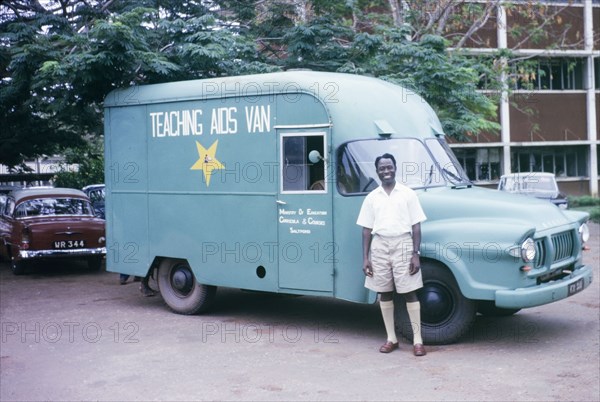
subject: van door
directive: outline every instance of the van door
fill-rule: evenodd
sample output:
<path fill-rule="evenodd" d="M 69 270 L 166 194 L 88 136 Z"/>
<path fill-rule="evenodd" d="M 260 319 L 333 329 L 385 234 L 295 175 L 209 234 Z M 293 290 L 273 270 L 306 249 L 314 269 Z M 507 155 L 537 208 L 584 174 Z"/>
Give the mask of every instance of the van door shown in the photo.
<path fill-rule="evenodd" d="M 278 215 L 279 283 L 280 288 L 328 292 L 333 292 L 333 266 L 336 249 L 332 236 L 332 185 L 328 178 L 328 163 L 330 159 L 328 155 L 327 132 L 322 131 L 281 132 L 279 136 L 278 152 L 279 158 L 279 188 L 277 201 Z"/>

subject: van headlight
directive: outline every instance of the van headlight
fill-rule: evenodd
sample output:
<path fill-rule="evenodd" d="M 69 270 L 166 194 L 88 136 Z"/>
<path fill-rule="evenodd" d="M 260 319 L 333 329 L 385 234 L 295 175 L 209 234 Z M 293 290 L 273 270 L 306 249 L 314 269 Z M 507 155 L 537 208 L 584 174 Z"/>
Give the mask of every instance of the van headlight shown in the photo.
<path fill-rule="evenodd" d="M 525 263 L 531 262 L 535 259 L 536 255 L 535 243 L 532 238 L 528 238 L 522 243 L 521 248 L 521 257 Z"/>
<path fill-rule="evenodd" d="M 528 263 L 534 261 L 536 257 L 536 252 L 535 243 L 533 239 L 529 237 L 525 240 L 523 242 L 520 246 L 515 246 L 509 250 L 509 254 L 514 257 L 520 257 L 524 262 Z"/>
<path fill-rule="evenodd" d="M 579 230 L 578 230 L 582 244 L 586 243 L 589 240 L 590 236 L 589 228 L 587 224 L 585 223 L 583 223 L 579 228 Z"/>

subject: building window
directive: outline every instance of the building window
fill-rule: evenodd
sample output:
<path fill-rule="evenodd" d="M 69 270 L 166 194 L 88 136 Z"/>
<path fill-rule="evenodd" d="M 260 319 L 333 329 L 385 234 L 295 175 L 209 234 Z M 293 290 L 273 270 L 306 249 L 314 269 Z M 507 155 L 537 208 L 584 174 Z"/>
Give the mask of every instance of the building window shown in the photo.
<path fill-rule="evenodd" d="M 596 89 L 600 89 L 600 58 L 594 58 L 594 62 L 595 80 L 595 87 Z"/>
<path fill-rule="evenodd" d="M 588 176 L 587 165 L 587 152 L 585 146 L 559 147 L 558 148 L 548 147 L 524 148 L 519 148 L 511 150 L 511 172 L 546 172 L 553 173 L 558 177 L 584 177 Z"/>
<path fill-rule="evenodd" d="M 600 157 L 598 157 L 597 158 L 597 172 L 599 176 L 600 174 Z M 597 151 L 596 149 L 597 155 L 599 155 L 600 156 L 600 145 L 597 145 Z"/>
<path fill-rule="evenodd" d="M 455 148 L 453 151 L 471 181 L 487 181 L 498 180 L 502 172 L 501 163 L 502 158 L 501 157 L 502 152 L 500 148 L 469 148 L 465 149 Z"/>
<path fill-rule="evenodd" d="M 584 59 L 568 58 L 570 59 L 544 59 L 532 60 L 519 64 L 513 65 L 513 89 L 540 90 L 577 90 L 584 89 Z"/>

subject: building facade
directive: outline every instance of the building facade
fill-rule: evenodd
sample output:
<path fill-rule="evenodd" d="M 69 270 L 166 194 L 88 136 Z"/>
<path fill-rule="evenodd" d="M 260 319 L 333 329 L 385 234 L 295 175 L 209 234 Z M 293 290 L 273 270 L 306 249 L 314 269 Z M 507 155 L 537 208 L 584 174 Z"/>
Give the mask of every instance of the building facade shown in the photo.
<path fill-rule="evenodd" d="M 485 56 L 496 52 L 500 49 L 511 49 L 514 57 L 528 64 L 528 74 L 526 83 L 513 77 L 519 76 L 519 63 L 512 63 L 502 78 L 504 89 L 500 97 L 499 112 L 500 134 L 481 133 L 467 141 L 452 144 L 453 149 L 469 176 L 476 184 L 491 187 L 496 185 L 501 175 L 513 172 L 548 172 L 556 174 L 560 190 L 570 195 L 598 195 L 600 164 L 599 160 L 600 94 L 600 0 L 580 0 L 576 1 L 541 1 L 557 17 L 543 27 L 560 33 L 560 43 L 550 43 L 543 40 L 522 40 L 513 31 L 523 26 L 523 14 L 513 12 L 505 5 L 500 5 L 496 10 L 495 18 L 491 18 L 481 30 L 486 41 L 471 44 L 466 51 L 476 56 Z"/>

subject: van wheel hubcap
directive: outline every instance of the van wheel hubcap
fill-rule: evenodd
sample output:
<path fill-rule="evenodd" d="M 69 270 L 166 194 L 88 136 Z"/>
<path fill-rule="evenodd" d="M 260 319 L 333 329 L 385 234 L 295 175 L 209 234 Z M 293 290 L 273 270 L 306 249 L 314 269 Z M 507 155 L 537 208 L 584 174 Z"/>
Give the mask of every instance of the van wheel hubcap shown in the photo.
<path fill-rule="evenodd" d="M 419 300 L 422 307 L 421 311 L 423 323 L 432 324 L 440 324 L 447 320 L 451 315 L 455 305 L 451 292 L 442 283 L 432 282 L 428 282 L 419 292 Z"/>
<path fill-rule="evenodd" d="M 172 289 L 180 296 L 187 296 L 192 291 L 194 284 L 194 278 L 193 274 L 187 266 L 177 265 L 173 270 L 171 277 L 171 281 Z"/>

